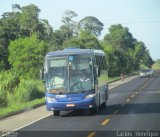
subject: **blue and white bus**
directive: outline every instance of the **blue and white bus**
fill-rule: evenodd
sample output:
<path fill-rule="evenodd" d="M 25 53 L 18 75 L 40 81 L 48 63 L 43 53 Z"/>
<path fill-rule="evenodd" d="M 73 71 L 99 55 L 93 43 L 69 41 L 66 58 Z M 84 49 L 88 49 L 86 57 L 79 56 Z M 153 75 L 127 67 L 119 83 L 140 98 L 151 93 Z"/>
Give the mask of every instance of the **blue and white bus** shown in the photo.
<path fill-rule="evenodd" d="M 57 116 L 60 115 L 60 111 L 63 110 L 89 109 L 98 111 L 101 106 L 106 106 L 106 102 L 108 98 L 108 81 L 107 64 L 105 54 L 102 50 L 84 49 L 65 49 L 61 50 L 47 53 L 45 57 L 44 70 L 44 76 L 46 88 L 46 106 L 48 111 L 53 111 L 53 114 Z"/>

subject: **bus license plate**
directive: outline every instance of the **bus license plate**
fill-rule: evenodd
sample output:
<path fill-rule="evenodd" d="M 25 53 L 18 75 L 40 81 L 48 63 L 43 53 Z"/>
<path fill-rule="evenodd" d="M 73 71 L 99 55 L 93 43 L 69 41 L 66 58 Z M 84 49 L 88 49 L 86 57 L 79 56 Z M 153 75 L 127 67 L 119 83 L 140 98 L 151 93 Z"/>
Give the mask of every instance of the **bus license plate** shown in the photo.
<path fill-rule="evenodd" d="M 74 107 L 76 105 L 74 104 L 66 104 L 66 107 Z"/>

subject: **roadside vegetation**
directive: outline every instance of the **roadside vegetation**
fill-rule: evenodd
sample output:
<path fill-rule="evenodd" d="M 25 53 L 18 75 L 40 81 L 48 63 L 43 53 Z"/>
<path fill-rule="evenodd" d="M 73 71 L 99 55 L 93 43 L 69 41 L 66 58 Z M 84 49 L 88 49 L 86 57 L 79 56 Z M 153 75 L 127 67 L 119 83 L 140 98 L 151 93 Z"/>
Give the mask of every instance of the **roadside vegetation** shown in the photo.
<path fill-rule="evenodd" d="M 152 66 L 153 70 L 154 69 L 160 70 L 160 59 L 159 59 L 156 61 L 155 62 Z"/>
<path fill-rule="evenodd" d="M 12 11 L 3 13 L 0 19 L 0 88 L 0 116 L 12 112 L 33 106 L 44 102 L 44 83 L 40 79 L 40 73 L 43 67 L 43 63 L 44 57 L 47 52 L 64 49 L 69 47 L 86 48 L 101 49 L 106 53 L 107 63 L 109 73 L 108 73 L 111 80 L 119 79 L 121 73 L 127 75 L 138 70 L 142 66 L 147 67 L 151 67 L 154 62 L 151 57 L 148 50 L 143 42 L 138 40 L 129 32 L 129 28 L 125 27 L 120 24 L 115 24 L 111 25 L 109 29 L 109 33 L 106 33 L 103 39 L 99 41 L 98 37 L 100 36 L 104 26 L 102 22 L 95 17 L 91 16 L 84 17 L 77 22 L 74 20 L 78 15 L 74 11 L 68 10 L 64 12 L 64 16 L 62 18 L 62 24 L 58 30 L 54 30 L 54 26 L 52 28 L 47 20 L 39 18 L 40 9 L 36 5 L 32 4 L 22 7 L 17 4 L 12 4 Z"/>

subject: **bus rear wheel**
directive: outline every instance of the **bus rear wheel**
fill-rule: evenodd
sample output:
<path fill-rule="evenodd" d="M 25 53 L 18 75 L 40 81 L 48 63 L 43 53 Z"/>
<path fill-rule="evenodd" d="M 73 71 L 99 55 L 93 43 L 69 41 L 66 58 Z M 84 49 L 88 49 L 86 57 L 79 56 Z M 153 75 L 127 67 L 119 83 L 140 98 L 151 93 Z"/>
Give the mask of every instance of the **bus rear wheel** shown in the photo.
<path fill-rule="evenodd" d="M 54 116 L 59 116 L 60 114 L 60 110 L 54 110 L 53 112 Z"/>
<path fill-rule="evenodd" d="M 106 100 L 101 106 L 102 108 L 106 108 L 107 107 L 106 104 Z"/>

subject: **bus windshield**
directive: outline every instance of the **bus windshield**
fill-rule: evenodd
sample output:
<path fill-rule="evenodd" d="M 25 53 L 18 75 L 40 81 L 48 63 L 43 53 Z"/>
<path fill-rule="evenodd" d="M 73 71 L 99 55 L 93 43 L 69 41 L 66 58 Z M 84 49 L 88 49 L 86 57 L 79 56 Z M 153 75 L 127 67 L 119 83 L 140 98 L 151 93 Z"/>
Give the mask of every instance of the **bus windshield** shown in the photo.
<path fill-rule="evenodd" d="M 58 57 L 53 57 L 49 59 L 48 60 L 48 73 L 46 81 L 47 83 L 47 87 L 49 88 L 49 92 L 57 94 L 77 93 L 81 93 L 92 89 L 94 88 L 93 83 L 93 69 L 91 57 L 90 55 L 68 55 L 70 56 Z"/>

